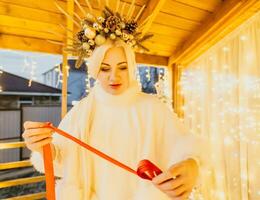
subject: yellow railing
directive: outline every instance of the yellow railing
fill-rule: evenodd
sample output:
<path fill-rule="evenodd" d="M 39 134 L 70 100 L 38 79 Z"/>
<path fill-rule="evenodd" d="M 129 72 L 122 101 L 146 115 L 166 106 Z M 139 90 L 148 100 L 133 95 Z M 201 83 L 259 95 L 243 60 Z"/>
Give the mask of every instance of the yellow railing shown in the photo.
<path fill-rule="evenodd" d="M 21 178 L 12 180 L 4 181 L 0 182 L 0 189 L 9 187 L 14 186 L 27 184 L 45 181 L 45 176 L 35 176 L 37 177 Z M 12 162 L 4 163 L 0 163 L 0 170 L 13 169 L 17 168 L 33 166 L 29 160 L 25 160 L 23 161 Z M 20 196 L 4 199 L 5 200 L 23 200 L 36 199 L 40 199 L 45 197 L 45 192 L 39 192 L 41 193 L 37 193 L 26 195 Z M 25 143 L 23 142 L 12 142 L 8 143 L 0 143 L 0 150 L 6 149 L 21 148 L 25 147 Z"/>

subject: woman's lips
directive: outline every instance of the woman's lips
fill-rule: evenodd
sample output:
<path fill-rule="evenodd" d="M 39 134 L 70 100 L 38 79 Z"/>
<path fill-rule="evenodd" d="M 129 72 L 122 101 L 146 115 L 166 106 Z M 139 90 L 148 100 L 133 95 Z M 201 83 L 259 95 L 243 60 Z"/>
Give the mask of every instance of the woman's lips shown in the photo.
<path fill-rule="evenodd" d="M 117 89 L 123 84 L 109 84 L 109 86 L 113 89 Z"/>

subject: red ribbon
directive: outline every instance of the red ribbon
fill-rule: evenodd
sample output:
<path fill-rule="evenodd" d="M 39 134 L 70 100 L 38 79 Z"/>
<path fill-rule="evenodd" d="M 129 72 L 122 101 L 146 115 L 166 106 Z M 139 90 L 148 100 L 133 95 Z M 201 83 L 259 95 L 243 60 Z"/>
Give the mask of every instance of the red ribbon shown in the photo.
<path fill-rule="evenodd" d="M 50 128 L 57 133 L 71 140 L 90 151 L 121 168 L 144 179 L 151 180 L 156 176 L 162 173 L 162 171 L 156 166 L 153 163 L 148 160 L 143 160 L 139 162 L 137 171 L 136 171 L 124 164 L 118 161 L 98 150 L 85 143 L 65 132 L 55 127 L 50 123 L 46 123 L 45 128 Z M 45 170 L 46 182 L 46 194 L 47 200 L 55 200 L 55 183 L 53 167 L 53 162 L 50 143 L 48 144 L 43 147 L 44 166 Z"/>

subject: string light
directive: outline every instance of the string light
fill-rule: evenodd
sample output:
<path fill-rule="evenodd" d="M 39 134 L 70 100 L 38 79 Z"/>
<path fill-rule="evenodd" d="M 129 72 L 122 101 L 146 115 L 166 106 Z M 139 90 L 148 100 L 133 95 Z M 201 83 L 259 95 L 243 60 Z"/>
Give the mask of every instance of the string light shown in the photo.
<path fill-rule="evenodd" d="M 26 60 L 25 59 L 26 65 L 27 63 L 30 68 L 30 78 L 28 83 L 28 87 L 31 87 L 33 80 L 34 82 L 37 78 L 35 76 L 36 64 L 38 64 L 34 61 L 32 59 L 30 63 Z"/>
<path fill-rule="evenodd" d="M 148 66 L 146 70 L 145 69 L 146 74 L 145 77 L 146 77 L 149 82 L 151 78 L 150 75 L 150 70 Z"/>
<path fill-rule="evenodd" d="M 3 66 L 0 66 L 0 81 L 1 81 L 1 76 L 3 73 Z M 3 89 L 1 85 L 0 86 L 0 93 L 3 92 Z M 0 82 L 0 83 L 1 83 L 1 82 Z"/>
<path fill-rule="evenodd" d="M 241 35 L 240 38 L 241 41 L 246 41 L 248 39 L 247 36 L 243 35 Z"/>
<path fill-rule="evenodd" d="M 209 156 L 214 163 L 212 176 L 214 176 L 217 183 L 214 191 L 212 194 L 212 199 L 226 199 L 226 191 L 222 190 L 225 186 L 225 182 L 231 180 L 232 185 L 243 190 L 248 191 L 252 196 L 256 194 L 260 197 L 260 188 L 252 190 L 247 183 L 254 185 L 256 171 L 253 163 L 259 168 L 260 164 L 260 160 L 251 161 L 250 172 L 242 166 L 238 178 L 230 174 L 230 179 L 223 175 L 225 169 L 220 161 L 228 162 L 226 166 L 230 166 L 231 161 L 223 159 L 226 156 L 236 160 L 238 164 L 246 166 L 248 162 L 248 156 L 252 156 L 244 149 L 243 145 L 254 149 L 260 145 L 260 86 L 260 82 L 259 71 L 255 63 L 258 58 L 253 46 L 247 42 L 251 41 L 248 35 L 242 34 L 236 38 L 241 42 L 243 53 L 239 60 L 243 65 L 233 62 L 234 55 L 230 56 L 231 49 L 232 43 L 225 42 L 226 46 L 220 46 L 201 57 L 184 69 L 181 79 L 181 88 L 185 101 L 185 105 L 181 107 L 184 113 L 184 122 L 189 125 L 189 129 L 196 134 L 202 134 L 202 128 L 209 120 L 209 139 L 214 151 Z M 228 155 L 223 155 L 219 150 L 220 145 L 225 145 L 224 152 Z M 236 74 L 240 69 L 243 73 Z"/>

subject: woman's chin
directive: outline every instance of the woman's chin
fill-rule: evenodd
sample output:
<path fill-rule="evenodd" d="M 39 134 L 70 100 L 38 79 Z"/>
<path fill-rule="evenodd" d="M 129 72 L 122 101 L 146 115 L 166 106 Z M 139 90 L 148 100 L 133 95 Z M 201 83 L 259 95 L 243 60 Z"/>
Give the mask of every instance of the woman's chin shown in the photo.
<path fill-rule="evenodd" d="M 123 93 L 125 91 L 121 90 L 117 89 L 118 90 L 110 89 L 108 90 L 110 91 L 106 91 L 109 93 L 113 95 L 119 95 Z"/>
<path fill-rule="evenodd" d="M 113 95 L 119 95 L 123 93 L 126 89 L 125 89 L 121 87 L 122 88 L 116 88 L 118 89 L 111 88 L 107 89 L 107 92 Z"/>

